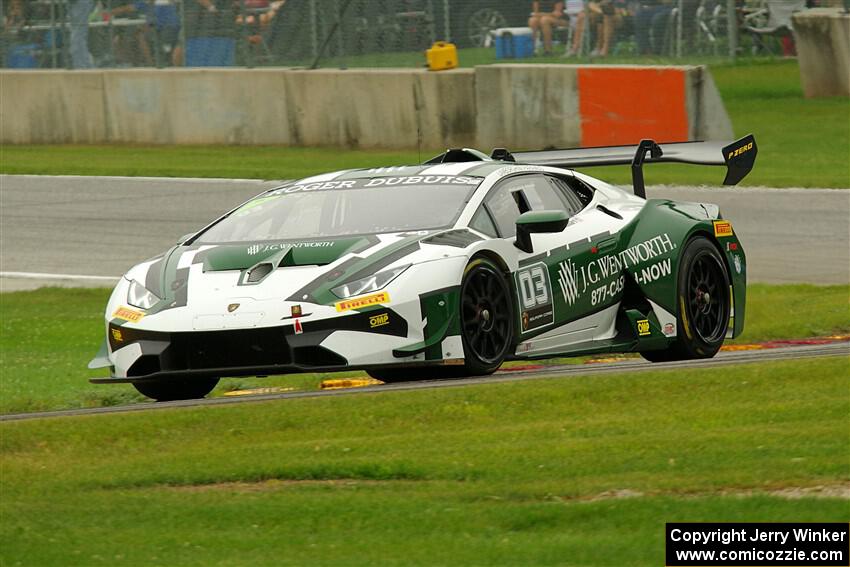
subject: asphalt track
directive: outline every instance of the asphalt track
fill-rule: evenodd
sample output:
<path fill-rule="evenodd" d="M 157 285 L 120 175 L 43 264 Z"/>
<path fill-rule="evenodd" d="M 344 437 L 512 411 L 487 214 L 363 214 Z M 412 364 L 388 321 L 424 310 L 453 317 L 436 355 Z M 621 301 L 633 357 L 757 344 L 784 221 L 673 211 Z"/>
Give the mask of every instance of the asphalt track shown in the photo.
<path fill-rule="evenodd" d="M 214 218 L 279 181 L 240 180 L 1 175 L 0 180 L 0 288 L 3 292 L 49 285 L 108 286 L 132 265 L 165 250 L 183 235 L 198 229 Z M 747 253 L 750 282 L 837 284 L 850 282 L 850 190 L 741 188 L 706 188 L 653 186 L 647 191 L 650 197 L 717 203 L 742 239 Z"/>
<path fill-rule="evenodd" d="M 0 422 L 21 420 L 122 413 L 180 408 L 217 406 L 255 402 L 306 398 L 371 394 L 524 381 L 545 378 L 571 379 L 602 374 L 631 373 L 670 369 L 702 369 L 706 370 L 729 365 L 806 359 L 816 357 L 850 356 L 850 342 L 838 342 L 830 344 L 788 347 L 764 350 L 722 351 L 715 358 L 703 360 L 661 363 L 650 363 L 643 360 L 629 359 L 620 362 L 553 366 L 531 370 L 501 371 L 489 377 L 448 380 L 417 381 L 337 390 L 323 390 L 239 396 L 235 398 L 226 397 L 169 402 L 151 402 L 119 406 L 0 415 Z"/>

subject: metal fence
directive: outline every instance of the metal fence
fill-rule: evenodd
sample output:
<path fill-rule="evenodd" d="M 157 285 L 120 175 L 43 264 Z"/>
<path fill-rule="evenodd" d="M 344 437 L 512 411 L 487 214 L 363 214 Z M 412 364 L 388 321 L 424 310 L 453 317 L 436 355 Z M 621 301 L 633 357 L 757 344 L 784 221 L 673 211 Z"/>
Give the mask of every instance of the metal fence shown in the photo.
<path fill-rule="evenodd" d="M 451 41 L 461 49 L 461 61 L 480 63 L 548 56 L 552 60 L 597 62 L 667 58 L 735 57 L 739 54 L 793 54 L 793 41 L 790 34 L 790 13 L 806 8 L 808 0 L 580 0 L 528 2 L 505 0 L 0 0 L 4 21 L 0 48 L 3 66 L 11 68 L 89 68 L 199 66 L 410 66 L 424 63 L 423 51 L 437 40 Z"/>

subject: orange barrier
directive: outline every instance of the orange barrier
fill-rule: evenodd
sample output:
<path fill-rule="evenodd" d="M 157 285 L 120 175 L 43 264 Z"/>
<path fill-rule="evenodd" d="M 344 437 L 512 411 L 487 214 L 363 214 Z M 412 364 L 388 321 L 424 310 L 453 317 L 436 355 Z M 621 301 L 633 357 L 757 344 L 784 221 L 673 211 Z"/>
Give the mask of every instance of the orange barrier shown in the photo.
<path fill-rule="evenodd" d="M 636 144 L 645 138 L 668 142 L 689 141 L 689 122 L 686 91 L 686 71 L 681 68 L 619 67 L 594 66 L 577 68 L 579 111 L 581 119 L 581 145 L 585 147 Z"/>

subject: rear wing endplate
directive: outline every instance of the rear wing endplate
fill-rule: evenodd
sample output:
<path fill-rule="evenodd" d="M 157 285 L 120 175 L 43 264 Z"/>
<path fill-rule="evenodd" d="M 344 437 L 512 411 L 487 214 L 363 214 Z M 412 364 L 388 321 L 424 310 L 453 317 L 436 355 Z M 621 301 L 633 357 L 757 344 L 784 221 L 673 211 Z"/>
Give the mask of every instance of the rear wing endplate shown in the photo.
<path fill-rule="evenodd" d="M 511 156 L 517 163 L 557 167 L 573 169 L 581 167 L 613 165 L 631 165 L 635 195 L 645 198 L 645 188 L 642 167 L 644 163 L 681 163 L 701 165 L 726 166 L 727 170 L 723 185 L 736 185 L 752 170 L 757 153 L 757 147 L 754 136 L 750 134 L 734 142 L 688 142 L 659 144 L 652 140 L 643 140 L 636 146 L 618 146 L 515 152 Z"/>

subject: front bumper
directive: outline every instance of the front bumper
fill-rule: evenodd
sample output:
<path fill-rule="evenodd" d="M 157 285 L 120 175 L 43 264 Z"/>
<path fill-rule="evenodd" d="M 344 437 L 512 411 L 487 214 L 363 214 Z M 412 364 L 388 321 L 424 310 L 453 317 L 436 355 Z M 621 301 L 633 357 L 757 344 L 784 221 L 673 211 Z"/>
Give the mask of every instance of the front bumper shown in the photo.
<path fill-rule="evenodd" d="M 206 331 L 176 332 L 160 332 L 110 325 L 108 332 L 110 357 L 113 367 L 112 377 L 91 379 L 94 383 L 139 382 L 167 377 L 198 377 L 247 376 L 294 373 L 309 371 L 332 371 L 353 368 L 348 357 L 336 349 L 321 345 L 334 333 L 342 331 L 354 332 L 362 341 L 392 343 L 409 342 L 407 321 L 392 309 L 386 307 L 345 316 L 303 323 L 301 333 L 296 333 L 292 323 L 271 327 Z M 332 345 L 339 341 L 327 341 Z"/>

